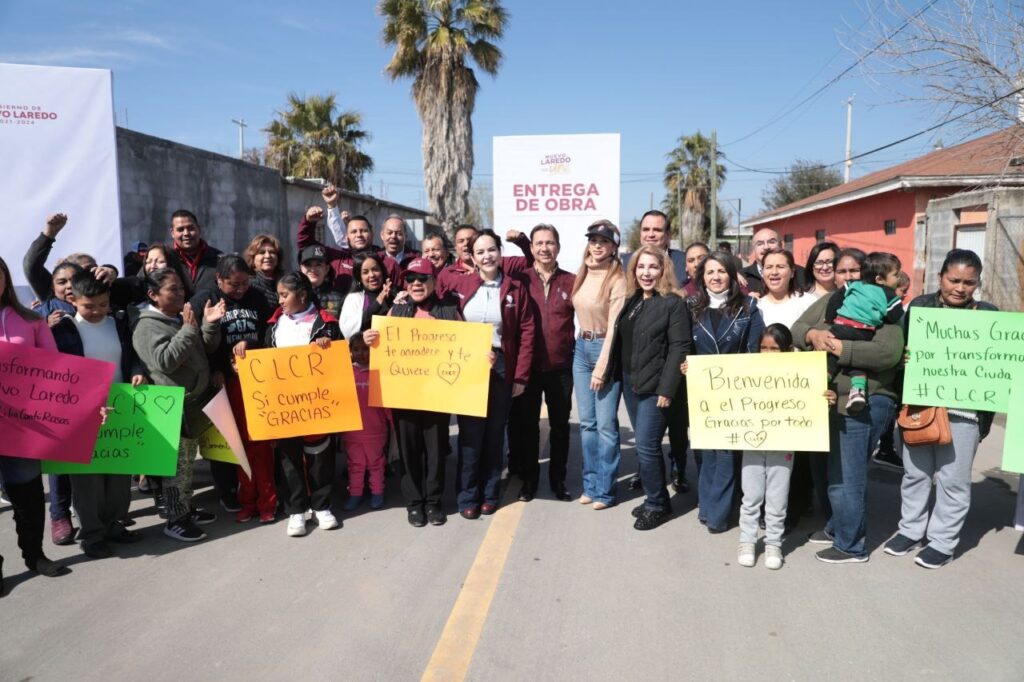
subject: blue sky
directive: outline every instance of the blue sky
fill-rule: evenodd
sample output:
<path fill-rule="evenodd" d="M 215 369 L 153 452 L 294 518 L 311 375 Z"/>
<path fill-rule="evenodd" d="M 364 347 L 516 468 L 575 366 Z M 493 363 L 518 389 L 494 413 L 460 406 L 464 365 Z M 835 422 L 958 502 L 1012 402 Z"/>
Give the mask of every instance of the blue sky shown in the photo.
<path fill-rule="evenodd" d="M 855 92 L 854 153 L 874 148 L 935 123 L 930 109 L 890 102 L 891 95 L 856 72 L 775 125 L 731 145 L 832 78 L 855 60 L 840 41 L 864 22 L 864 5 L 844 0 L 694 3 L 673 1 L 614 3 L 571 0 L 532 2 L 508 0 L 511 21 L 501 46 L 506 60 L 496 80 L 483 75 L 474 121 L 477 184 L 489 185 L 493 135 L 614 132 L 622 134 L 622 223 L 626 226 L 665 194 L 660 180 L 667 153 L 681 134 L 715 129 L 727 156 L 751 168 L 783 168 L 799 157 L 834 163 L 843 157 L 845 140 L 845 99 Z M 289 93 L 337 93 L 341 107 L 359 111 L 374 139 L 365 147 L 378 166 L 363 190 L 409 205 L 423 205 L 420 128 L 407 81 L 392 82 L 382 73 L 390 54 L 380 38 L 381 20 L 372 1 L 219 3 L 211 2 L 3 0 L 0 4 L 0 61 L 109 68 L 114 72 L 115 104 L 121 126 L 234 156 L 237 152 L 237 130 L 231 118 L 248 120 L 246 146 L 262 145 L 262 129 Z M 745 218 L 761 209 L 761 189 L 770 177 L 732 167 L 720 195 L 735 214 L 739 198 Z M 934 134 L 884 151 L 853 166 L 854 177 L 930 150 Z M 938 133 L 948 145 L 960 140 L 953 131 Z"/>

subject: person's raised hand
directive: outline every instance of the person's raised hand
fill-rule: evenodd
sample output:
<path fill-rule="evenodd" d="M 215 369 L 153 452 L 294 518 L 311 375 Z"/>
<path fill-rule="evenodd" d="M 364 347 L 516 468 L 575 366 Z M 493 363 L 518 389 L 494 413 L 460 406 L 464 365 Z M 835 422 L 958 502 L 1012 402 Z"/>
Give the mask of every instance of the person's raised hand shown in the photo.
<path fill-rule="evenodd" d="M 199 326 L 193 309 L 190 303 L 185 303 L 181 314 L 184 325 Z"/>
<path fill-rule="evenodd" d="M 221 299 L 217 304 L 213 304 L 209 299 L 204 306 L 203 317 L 205 322 L 212 324 L 219 322 L 224 316 L 226 313 L 226 303 L 224 299 Z"/>
<path fill-rule="evenodd" d="M 64 228 L 68 220 L 67 214 L 61 213 L 57 213 L 48 216 L 46 224 L 43 230 L 43 234 L 50 238 L 55 238 L 60 231 Z"/>
<path fill-rule="evenodd" d="M 117 273 L 112 267 L 100 265 L 102 266 L 96 266 L 90 270 L 96 280 L 105 283 L 103 284 L 111 285 L 117 277 Z"/>
<path fill-rule="evenodd" d="M 311 206 L 306 211 L 305 218 L 308 223 L 318 223 L 323 217 L 323 209 L 318 206 Z"/>
<path fill-rule="evenodd" d="M 390 279 L 385 281 L 385 282 L 381 290 L 376 299 L 379 304 L 383 304 L 387 298 L 390 293 L 392 284 Z"/>
<path fill-rule="evenodd" d="M 338 200 L 338 191 L 334 184 L 328 184 L 322 190 L 321 194 L 326 204 L 330 208 L 336 207 Z"/>
<path fill-rule="evenodd" d="M 522 234 L 519 230 L 511 229 L 506 232 L 506 241 L 513 242 L 519 238 Z"/>

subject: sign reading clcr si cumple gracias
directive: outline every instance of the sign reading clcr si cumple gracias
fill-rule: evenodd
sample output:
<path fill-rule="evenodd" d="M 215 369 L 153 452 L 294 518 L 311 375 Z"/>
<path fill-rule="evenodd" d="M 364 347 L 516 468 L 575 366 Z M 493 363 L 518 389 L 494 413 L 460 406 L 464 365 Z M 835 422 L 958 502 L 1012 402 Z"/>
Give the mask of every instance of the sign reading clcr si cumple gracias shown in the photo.
<path fill-rule="evenodd" d="M 252 440 L 267 440 L 359 430 L 362 425 L 349 349 L 346 341 L 333 341 L 327 350 L 310 345 L 248 351 L 237 363 L 249 435 Z"/>

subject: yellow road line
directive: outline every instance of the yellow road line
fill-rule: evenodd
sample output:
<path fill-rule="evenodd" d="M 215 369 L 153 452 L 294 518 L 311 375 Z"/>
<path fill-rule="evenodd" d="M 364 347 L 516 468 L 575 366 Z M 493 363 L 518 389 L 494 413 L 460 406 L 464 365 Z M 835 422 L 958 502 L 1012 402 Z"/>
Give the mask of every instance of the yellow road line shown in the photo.
<path fill-rule="evenodd" d="M 502 506 L 491 519 L 489 528 L 468 573 L 441 635 L 421 679 L 425 681 L 449 681 L 465 679 L 475 651 L 522 515 L 525 503 L 516 502 L 506 506 Z"/>

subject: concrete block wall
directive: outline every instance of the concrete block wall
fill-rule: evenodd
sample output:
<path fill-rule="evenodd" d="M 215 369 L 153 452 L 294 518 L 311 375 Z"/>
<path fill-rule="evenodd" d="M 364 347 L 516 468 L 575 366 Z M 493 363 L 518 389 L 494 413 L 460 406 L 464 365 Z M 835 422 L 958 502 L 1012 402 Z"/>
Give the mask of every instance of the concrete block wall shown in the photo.
<path fill-rule="evenodd" d="M 170 243 L 170 214 L 181 208 L 192 211 L 200 221 L 206 242 L 226 252 L 243 251 L 255 234 L 271 234 L 282 242 L 286 270 L 296 262 L 296 234 L 298 223 L 308 205 L 323 205 L 319 184 L 303 180 L 285 181 L 276 170 L 118 127 L 117 134 L 121 213 L 122 244 L 126 247 L 136 241 Z M 343 210 L 367 216 L 375 225 L 375 242 L 382 222 L 390 213 L 398 213 L 408 220 L 423 218 L 425 212 L 355 193 L 344 193 L 340 199 Z M 327 245 L 335 245 L 330 235 L 320 235 Z"/>

